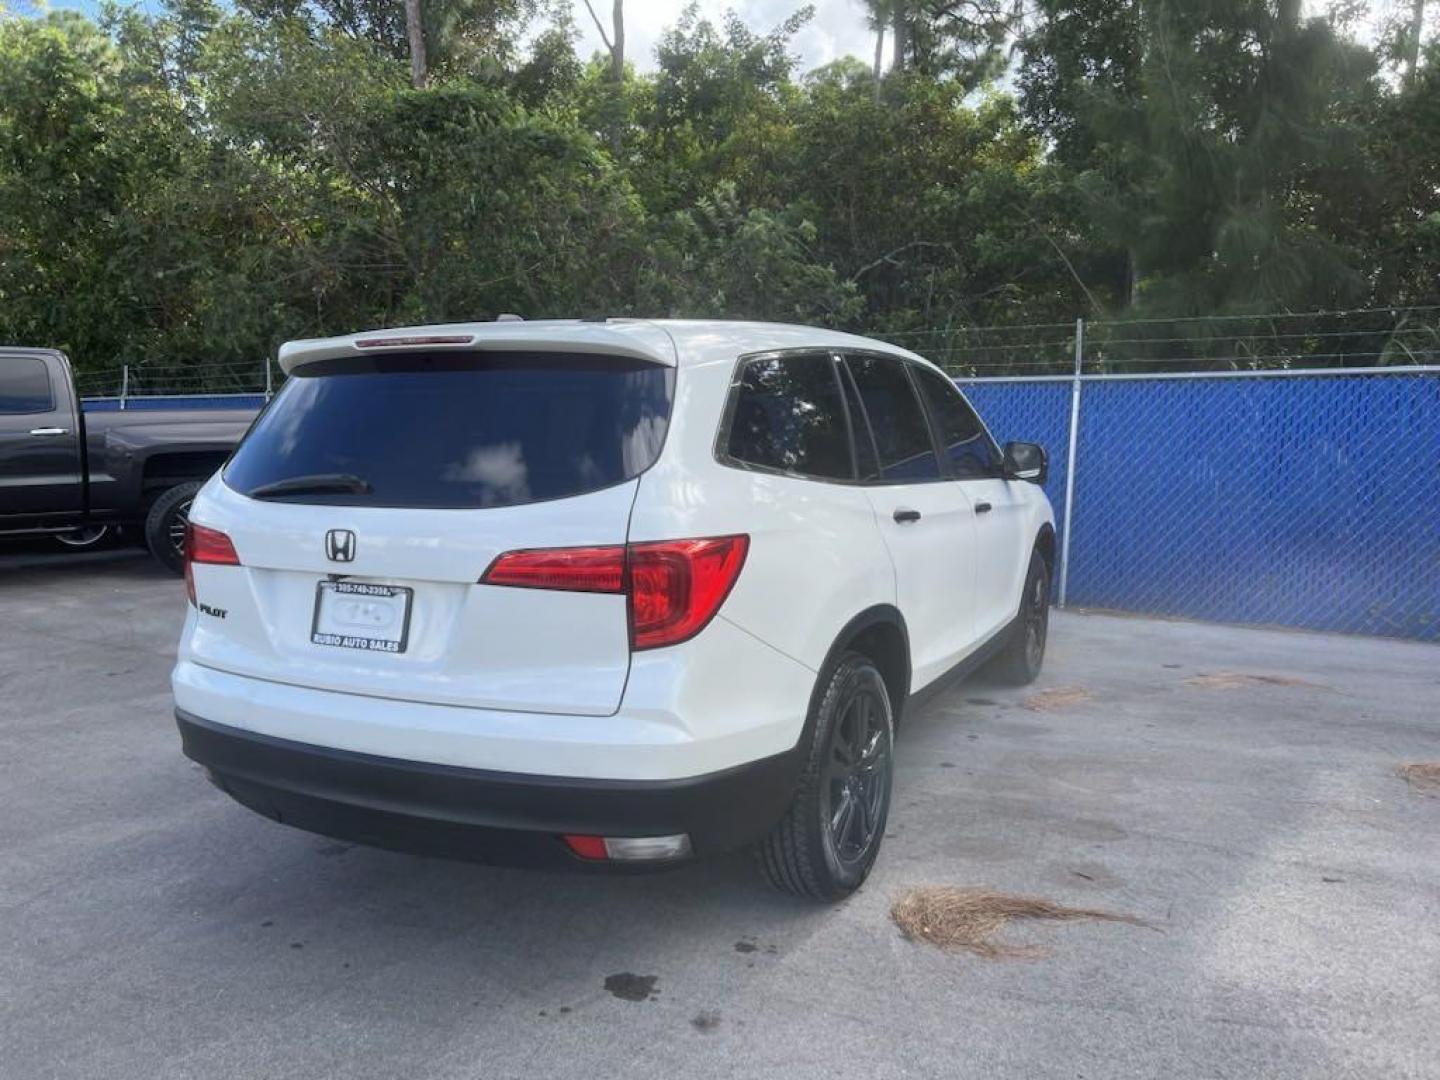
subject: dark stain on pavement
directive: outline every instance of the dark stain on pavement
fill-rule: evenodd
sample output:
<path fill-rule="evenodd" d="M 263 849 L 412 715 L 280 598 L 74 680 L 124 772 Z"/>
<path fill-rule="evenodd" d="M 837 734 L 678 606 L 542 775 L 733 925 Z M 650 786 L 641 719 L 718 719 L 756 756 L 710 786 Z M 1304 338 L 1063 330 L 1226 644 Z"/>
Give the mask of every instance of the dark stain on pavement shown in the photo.
<path fill-rule="evenodd" d="M 651 975 L 638 975 L 626 972 L 610 975 L 604 981 L 604 989 L 614 996 L 623 1000 L 639 1002 L 649 1000 L 655 993 L 655 987 L 659 976 Z"/>

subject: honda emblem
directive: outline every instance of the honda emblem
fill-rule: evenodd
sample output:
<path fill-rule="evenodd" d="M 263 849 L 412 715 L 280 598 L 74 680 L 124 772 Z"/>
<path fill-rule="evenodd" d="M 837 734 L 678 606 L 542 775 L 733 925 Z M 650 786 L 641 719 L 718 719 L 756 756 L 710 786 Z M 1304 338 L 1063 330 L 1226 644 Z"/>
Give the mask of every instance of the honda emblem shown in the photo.
<path fill-rule="evenodd" d="M 352 562 L 355 556 L 356 542 L 355 534 L 351 530 L 341 529 L 332 529 L 326 533 L 325 550 L 328 559 L 335 562 Z"/>

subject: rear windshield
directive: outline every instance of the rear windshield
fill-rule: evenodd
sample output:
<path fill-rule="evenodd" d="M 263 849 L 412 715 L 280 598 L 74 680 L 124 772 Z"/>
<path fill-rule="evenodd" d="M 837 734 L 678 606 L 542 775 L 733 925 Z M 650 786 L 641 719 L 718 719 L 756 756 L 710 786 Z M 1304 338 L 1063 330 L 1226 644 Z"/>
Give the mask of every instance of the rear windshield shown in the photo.
<path fill-rule="evenodd" d="M 527 353 L 378 356 L 310 367 L 290 379 L 236 451 L 224 472 L 225 484 L 244 494 L 277 501 L 418 508 L 502 507 L 574 496 L 630 480 L 655 462 L 666 432 L 673 389 L 673 369 L 623 358 Z"/>

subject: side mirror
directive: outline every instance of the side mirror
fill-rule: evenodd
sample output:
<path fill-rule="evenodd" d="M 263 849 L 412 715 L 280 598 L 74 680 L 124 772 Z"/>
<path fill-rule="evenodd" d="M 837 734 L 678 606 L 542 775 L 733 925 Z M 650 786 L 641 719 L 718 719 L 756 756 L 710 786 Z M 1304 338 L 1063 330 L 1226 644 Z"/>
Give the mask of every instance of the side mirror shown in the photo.
<path fill-rule="evenodd" d="M 1003 474 L 1006 479 L 1019 480 L 1035 483 L 1044 486 L 1048 476 L 1048 457 L 1043 447 L 1037 444 L 1022 442 L 1010 442 L 1005 445 L 1003 453 Z"/>

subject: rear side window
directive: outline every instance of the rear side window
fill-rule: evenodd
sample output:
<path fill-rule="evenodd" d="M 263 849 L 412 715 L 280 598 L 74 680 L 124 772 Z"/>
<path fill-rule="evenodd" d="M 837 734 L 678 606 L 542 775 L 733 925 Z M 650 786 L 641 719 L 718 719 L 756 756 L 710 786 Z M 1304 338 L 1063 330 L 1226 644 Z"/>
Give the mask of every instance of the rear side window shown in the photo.
<path fill-rule="evenodd" d="M 49 377 L 44 360 L 34 357 L 0 358 L 0 414 L 24 414 L 50 412 L 54 407 Z"/>
<path fill-rule="evenodd" d="M 629 359 L 561 354 L 471 353 L 368 358 L 303 370 L 290 379 L 237 450 L 223 473 L 227 486 L 253 497 L 312 503 L 424 508 L 503 507 L 580 495 L 629 480 L 655 463 L 667 429 L 673 392 L 673 369 Z"/>
<path fill-rule="evenodd" d="M 801 476 L 848 480 L 854 477 L 844 406 L 833 360 L 827 352 L 753 358 L 742 364 L 734 390 L 725 456 L 733 461 Z"/>
<path fill-rule="evenodd" d="M 1000 462 L 999 454 L 977 415 L 953 384 L 938 372 L 917 366 L 913 369 L 922 394 L 925 399 L 945 454 L 948 458 L 954 476 L 960 480 L 998 476 Z"/>
<path fill-rule="evenodd" d="M 941 478 L 941 471 L 925 415 L 901 359 L 871 354 L 859 354 L 846 357 L 846 363 L 851 373 L 874 438 L 881 479 L 891 482 L 924 481 Z"/>

